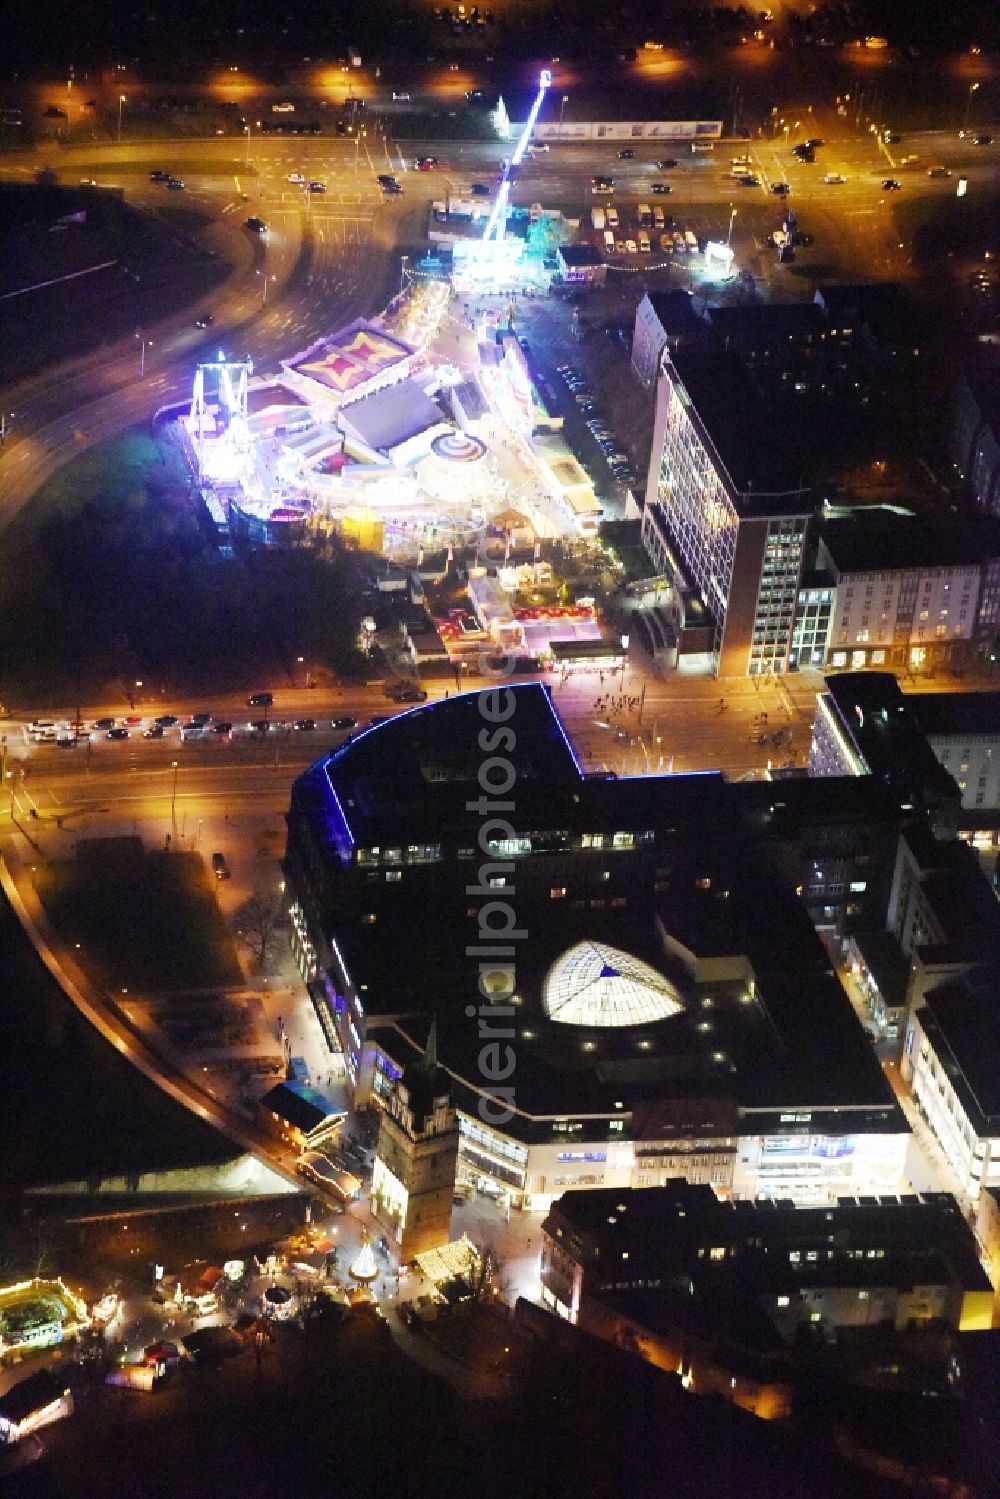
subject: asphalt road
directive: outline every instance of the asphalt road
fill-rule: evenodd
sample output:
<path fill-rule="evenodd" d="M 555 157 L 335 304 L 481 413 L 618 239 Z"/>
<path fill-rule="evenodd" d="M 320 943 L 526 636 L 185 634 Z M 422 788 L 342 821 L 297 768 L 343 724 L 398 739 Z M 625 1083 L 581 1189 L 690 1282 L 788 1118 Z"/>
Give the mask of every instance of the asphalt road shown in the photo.
<path fill-rule="evenodd" d="M 183 310 L 144 330 L 145 349 L 134 338 L 0 392 L 0 403 L 11 418 L 1 471 L 0 530 L 9 523 L 43 480 L 84 447 L 146 420 L 160 407 L 189 396 L 194 363 L 222 348 L 233 354 L 252 353 L 256 367 L 267 371 L 314 336 L 352 317 L 377 311 L 396 288 L 400 253 L 424 244 L 430 201 L 467 194 L 473 182 L 493 183 L 503 147 L 498 143 L 420 143 L 407 149 L 439 157 L 436 173 L 414 172 L 413 159 L 373 128 L 363 140 L 273 137 L 58 148 L 52 144 L 4 166 L 4 174 L 30 175 L 40 166 L 54 166 L 66 182 L 92 177 L 101 185 L 124 185 L 127 200 L 154 214 L 164 207 L 166 189 L 148 181 L 148 169 L 157 165 L 184 173 L 186 199 L 206 215 L 205 241 L 234 267 L 211 301 L 215 324 L 206 334 L 192 326 L 198 308 Z M 780 225 L 784 205 L 768 191 L 779 180 L 789 184 L 800 227 L 815 233 L 824 266 L 833 259 L 840 274 L 871 278 L 906 274 L 910 247 L 899 241 L 893 210 L 904 194 L 927 205 L 955 193 L 959 175 L 968 178 L 970 198 L 986 187 L 995 171 L 997 147 L 978 148 L 952 133 L 912 135 L 900 147 L 886 147 L 834 116 L 814 165 L 798 165 L 788 149 L 797 137 L 825 131 L 820 111 L 787 139 L 720 142 L 712 153 L 694 157 L 677 144 L 637 145 L 635 161 L 619 161 L 611 144 L 560 143 L 522 166 L 513 202 L 542 202 L 587 221 L 592 206 L 591 175 L 611 174 L 623 227 L 634 227 L 636 204 L 656 200 L 677 220 L 706 238 L 726 238 L 732 213 L 738 263 L 761 267 L 756 237 Z M 746 189 L 730 176 L 730 157 L 748 153 L 762 186 Z M 392 169 L 404 185 L 404 195 L 384 200 L 375 174 Z M 326 183 L 325 194 L 307 194 L 286 180 L 292 171 Z M 250 212 L 265 218 L 272 231 L 263 242 L 242 227 Z M 676 154 L 678 168 L 659 172 L 653 162 L 664 151 Z M 653 200 L 649 190 L 653 180 L 669 181 L 672 195 Z M 880 186 L 887 175 L 902 180 L 901 194 L 886 194 Z M 953 177 L 929 179 L 930 165 L 945 165 Z M 896 152 L 918 155 L 918 163 L 903 167 Z M 824 184 L 828 171 L 845 176 L 843 184 Z M 765 274 L 774 274 L 770 256 L 764 257 Z"/>

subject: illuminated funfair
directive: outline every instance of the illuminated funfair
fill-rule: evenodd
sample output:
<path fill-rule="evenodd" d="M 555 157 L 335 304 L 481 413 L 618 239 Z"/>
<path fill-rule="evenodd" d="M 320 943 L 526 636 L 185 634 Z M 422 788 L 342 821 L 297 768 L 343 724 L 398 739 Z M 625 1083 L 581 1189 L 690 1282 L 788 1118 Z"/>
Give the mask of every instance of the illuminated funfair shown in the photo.
<path fill-rule="evenodd" d="M 248 422 L 248 381 L 253 372 L 253 362 L 249 355 L 243 360 L 228 360 L 221 349 L 216 360 L 199 363 L 195 375 L 187 427 L 196 457 L 199 479 L 224 483 L 237 483 L 249 463 L 250 441 Z M 206 375 L 218 377 L 217 394 L 214 404 L 206 400 Z"/>
<path fill-rule="evenodd" d="M 510 192 L 552 79 L 551 71 L 541 70 L 538 92 L 516 146 L 510 158 L 504 162 L 497 195 L 481 240 L 471 249 L 465 264 L 466 271 L 476 280 L 496 282 L 502 275 L 511 273 L 515 261 L 520 257 L 522 246 L 519 240 L 507 241 L 506 236 Z"/>

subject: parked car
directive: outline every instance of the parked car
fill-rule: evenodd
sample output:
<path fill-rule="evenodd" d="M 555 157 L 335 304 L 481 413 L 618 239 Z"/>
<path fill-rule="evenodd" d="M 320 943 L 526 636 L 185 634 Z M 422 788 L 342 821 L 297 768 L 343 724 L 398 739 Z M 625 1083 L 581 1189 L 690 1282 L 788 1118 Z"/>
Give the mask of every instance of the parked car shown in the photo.
<path fill-rule="evenodd" d="M 293 172 L 287 175 L 287 183 L 295 185 L 305 185 L 306 180 L 303 174 L 299 172 Z"/>
<path fill-rule="evenodd" d="M 165 731 L 164 726 L 158 724 L 154 724 L 144 731 L 143 737 L 147 739 L 163 739 Z"/>
<path fill-rule="evenodd" d="M 666 184 L 658 182 L 654 182 L 651 186 L 651 192 L 655 195 L 668 195 L 672 192 L 672 188 Z"/>
<path fill-rule="evenodd" d="M 202 314 L 195 320 L 195 326 L 200 329 L 205 329 L 211 326 L 214 322 L 214 318 L 213 314 L 207 312 Z"/>
<path fill-rule="evenodd" d="M 656 160 L 655 166 L 658 170 L 668 170 L 676 168 L 678 164 L 677 159 L 668 158 Z"/>
<path fill-rule="evenodd" d="M 176 191 L 185 189 L 185 184 L 183 180 L 175 177 L 169 177 L 166 183 L 166 187 L 170 190 Z"/>
<path fill-rule="evenodd" d="M 633 160 L 636 156 L 635 150 L 631 148 L 623 148 L 618 151 L 618 160 Z"/>
<path fill-rule="evenodd" d="M 231 734 L 234 725 L 228 721 L 218 721 L 212 727 L 212 732 L 219 736 L 223 736 Z"/>
<path fill-rule="evenodd" d="M 311 194 L 326 193 L 326 186 L 324 182 L 318 181 L 310 181 L 307 185 L 307 189 Z"/>
<path fill-rule="evenodd" d="M 120 726 L 110 728 L 106 734 L 107 739 L 116 741 L 130 738 L 130 731 L 126 728 Z"/>
<path fill-rule="evenodd" d="M 471 195 L 478 197 L 489 197 L 491 191 L 488 185 L 481 183 L 473 183 L 471 186 Z"/>
<path fill-rule="evenodd" d="M 212 865 L 213 871 L 217 880 L 224 880 L 230 878 L 231 872 L 229 868 L 224 854 L 220 852 L 215 852 L 212 856 Z"/>
<path fill-rule="evenodd" d="M 342 731 L 354 728 L 357 724 L 357 720 L 353 717 L 345 715 L 334 719 L 331 723 L 331 728 L 336 731 Z"/>
<path fill-rule="evenodd" d="M 297 731 L 312 731 L 317 728 L 317 724 L 315 720 L 311 718 L 302 718 L 294 721 L 293 727 Z"/>
<path fill-rule="evenodd" d="M 156 726 L 165 727 L 170 727 L 177 724 L 179 720 L 177 716 L 172 714 L 165 714 L 157 717 L 154 721 Z"/>

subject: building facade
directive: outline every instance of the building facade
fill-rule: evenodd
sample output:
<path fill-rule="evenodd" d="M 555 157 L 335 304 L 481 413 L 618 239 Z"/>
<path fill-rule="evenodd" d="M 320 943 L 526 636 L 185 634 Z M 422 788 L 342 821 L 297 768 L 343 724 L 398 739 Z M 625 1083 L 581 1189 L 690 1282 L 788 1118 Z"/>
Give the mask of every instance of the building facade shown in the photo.
<path fill-rule="evenodd" d="M 712 663 L 717 674 L 742 676 L 781 673 L 789 668 L 793 625 L 811 506 L 807 490 L 790 479 L 782 464 L 761 460 L 768 441 L 764 411 L 736 355 L 677 353 L 662 360 L 657 389 L 652 452 L 642 530 L 643 543 L 658 572 L 668 572 L 674 557 L 702 598 L 713 624 Z M 747 441 L 750 433 L 759 434 L 757 443 Z"/>

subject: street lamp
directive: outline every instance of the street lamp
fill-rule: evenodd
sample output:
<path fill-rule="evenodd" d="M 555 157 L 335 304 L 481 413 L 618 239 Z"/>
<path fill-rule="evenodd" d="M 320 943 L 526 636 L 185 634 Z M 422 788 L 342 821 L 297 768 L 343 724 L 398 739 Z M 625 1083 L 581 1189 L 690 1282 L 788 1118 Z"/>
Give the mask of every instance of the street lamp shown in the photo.
<path fill-rule="evenodd" d="M 126 101 L 126 96 L 120 94 L 119 97 L 117 136 L 117 141 L 120 145 L 121 140 L 122 120 L 122 110 L 123 106 Z"/>
<path fill-rule="evenodd" d="M 408 262 L 409 256 L 405 254 L 401 256 L 400 294 L 401 296 L 405 290 L 406 267 Z"/>
<path fill-rule="evenodd" d="M 263 283 L 262 306 L 266 306 L 267 302 L 268 281 L 272 282 L 276 280 L 276 276 L 272 275 L 269 277 L 266 271 L 258 271 L 257 274 L 263 276 Z"/>
<path fill-rule="evenodd" d="M 246 168 L 249 168 L 250 162 L 251 125 L 248 121 L 244 128 L 246 139 L 245 164 Z"/>
<path fill-rule="evenodd" d="M 963 127 L 960 136 L 964 137 L 969 128 L 971 105 L 973 96 L 980 86 L 979 82 L 973 82 L 970 86 L 968 92 Z"/>
<path fill-rule="evenodd" d="M 732 234 L 734 221 L 738 211 L 736 207 L 730 204 L 731 209 L 729 221 L 729 226 L 727 238 L 727 247 L 731 247 Z"/>
<path fill-rule="evenodd" d="M 561 135 L 562 129 L 564 108 L 569 99 L 568 93 L 561 96 L 559 119 L 559 129 Z"/>
<path fill-rule="evenodd" d="M 175 821 L 175 809 L 177 789 L 177 781 L 179 762 L 171 762 L 173 773 L 173 777 L 171 807 L 171 818 L 173 824 Z"/>
<path fill-rule="evenodd" d="M 153 340 L 143 335 L 141 331 L 137 331 L 135 335 L 136 340 L 140 342 L 140 379 L 144 378 L 144 368 L 145 352 L 147 345 L 152 346 Z"/>

